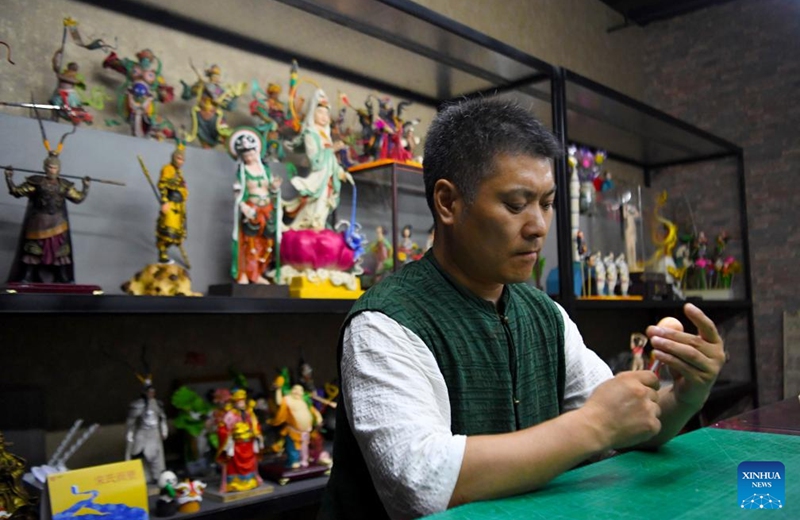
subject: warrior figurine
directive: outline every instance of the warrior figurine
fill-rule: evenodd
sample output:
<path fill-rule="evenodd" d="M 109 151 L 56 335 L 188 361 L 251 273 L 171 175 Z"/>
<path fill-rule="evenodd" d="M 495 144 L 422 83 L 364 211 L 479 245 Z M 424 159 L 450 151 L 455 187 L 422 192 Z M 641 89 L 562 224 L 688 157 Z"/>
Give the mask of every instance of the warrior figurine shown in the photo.
<path fill-rule="evenodd" d="M 162 168 L 157 186 L 161 205 L 156 227 L 156 243 L 159 255 L 157 260 L 162 263 L 170 261 L 166 251 L 171 245 L 179 248 L 188 267 L 190 266 L 182 245 L 187 235 L 187 227 L 186 204 L 188 196 L 188 190 L 183 175 L 182 168 L 185 158 L 185 146 L 180 142 L 171 156 L 171 162 Z"/>
<path fill-rule="evenodd" d="M 145 478 L 148 483 L 154 483 L 166 468 L 163 441 L 167 438 L 168 432 L 167 418 L 162 402 L 157 399 L 151 378 L 138 376 L 144 385 L 141 397 L 131 403 L 127 420 L 125 461 L 134 458 L 142 458 Z"/>
<path fill-rule="evenodd" d="M 22 184 L 16 186 L 13 181 L 13 168 L 5 169 L 6 182 L 10 194 L 17 198 L 25 197 L 29 199 L 23 223 L 15 260 L 12 265 L 8 281 L 13 282 L 31 283 L 45 281 L 41 275 L 43 269 L 50 270 L 53 281 L 57 283 L 74 283 L 74 275 L 71 236 L 66 202 L 81 203 L 88 194 L 90 178 L 84 176 L 82 190 L 77 190 L 72 182 L 60 177 L 61 163 L 59 157 L 65 139 L 71 132 L 63 135 L 56 150 L 51 150 L 48 140 L 43 136 L 48 155 L 44 162 L 44 175 L 34 175 L 26 178 Z"/>

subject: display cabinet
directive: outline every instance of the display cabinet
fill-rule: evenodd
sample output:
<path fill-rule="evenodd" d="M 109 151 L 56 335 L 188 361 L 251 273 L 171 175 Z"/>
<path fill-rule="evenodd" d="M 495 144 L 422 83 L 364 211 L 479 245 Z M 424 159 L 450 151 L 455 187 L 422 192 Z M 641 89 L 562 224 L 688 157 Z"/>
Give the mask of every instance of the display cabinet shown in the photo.
<path fill-rule="evenodd" d="M 153 24 L 174 32 L 194 35 L 285 62 L 297 58 L 306 69 L 434 108 L 451 99 L 481 95 L 509 96 L 526 104 L 566 144 L 576 143 L 608 151 L 608 160 L 637 170 L 645 187 L 672 189 L 695 167 L 721 163 L 733 169 L 736 236 L 742 260 L 749 258 L 742 149 L 572 72 L 551 65 L 407 0 L 278 0 L 258 3 L 258 16 L 243 16 L 233 8 L 221 10 L 210 2 L 139 0 L 78 0 L 83 3 L 131 16 L 139 23 Z M 56 389 L 60 383 L 75 393 L 89 420 L 107 421 L 115 406 L 124 406 L 132 385 L 104 394 L 90 385 L 92 366 L 114 364 L 100 355 L 107 344 L 131 359 L 143 342 L 159 344 L 163 374 L 198 356 L 225 367 L 225 354 L 241 360 L 252 354 L 266 366 L 274 365 L 279 351 L 294 353 L 299 345 L 313 345 L 311 355 L 325 377 L 335 376 L 335 349 L 338 327 L 352 302 L 329 300 L 254 299 L 229 297 L 178 298 L 0 294 L 0 366 L 13 367 L 10 380 L 25 380 L 48 388 L 49 429 L 65 428 L 66 415 L 63 411 L 72 400 Z M 605 358 L 627 349 L 627 335 L 666 315 L 679 315 L 680 301 L 582 301 L 574 295 L 572 247 L 568 190 L 558 189 L 555 225 L 545 248 L 549 269 L 560 267 L 555 297 L 579 324 L 587 344 Z M 391 220 L 395 254 L 399 237 L 396 231 L 408 223 L 414 225 L 416 242 L 424 243 L 428 216 L 419 172 L 402 165 L 389 165 L 389 171 L 354 172 L 359 198 L 371 193 L 386 205 L 383 214 L 363 215 L 365 228 Z M 699 305 L 722 325 L 736 371 L 715 389 L 715 396 L 749 396 L 757 405 L 757 389 L 750 275 L 746 262 L 735 301 L 704 301 Z M 304 487 L 300 502 L 314 503 L 325 480 Z M 555 162 L 557 185 L 570 184 L 565 157 Z M 125 373 L 117 367 L 101 380 L 110 387 Z M 248 504 L 248 512 L 258 511 L 258 505 Z M 27 367 L 31 375 L 17 377 Z M 343 209 L 350 194 L 343 192 Z M 712 176 L 703 168 L 698 175 Z"/>

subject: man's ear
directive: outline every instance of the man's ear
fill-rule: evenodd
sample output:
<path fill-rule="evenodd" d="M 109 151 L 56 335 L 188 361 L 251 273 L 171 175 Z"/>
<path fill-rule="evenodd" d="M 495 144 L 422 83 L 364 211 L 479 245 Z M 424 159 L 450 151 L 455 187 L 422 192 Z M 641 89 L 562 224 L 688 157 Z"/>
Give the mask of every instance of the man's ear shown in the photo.
<path fill-rule="evenodd" d="M 435 182 L 433 193 L 433 201 L 435 209 L 440 221 L 445 225 L 449 225 L 453 223 L 463 201 L 463 199 L 457 187 L 451 182 L 445 179 L 440 179 Z"/>

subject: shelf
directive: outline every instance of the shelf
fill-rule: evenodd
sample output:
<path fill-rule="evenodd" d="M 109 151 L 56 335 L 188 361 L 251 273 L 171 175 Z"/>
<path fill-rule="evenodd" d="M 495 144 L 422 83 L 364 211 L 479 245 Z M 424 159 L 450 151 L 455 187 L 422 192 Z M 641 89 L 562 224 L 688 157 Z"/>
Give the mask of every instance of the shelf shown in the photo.
<path fill-rule="evenodd" d="M 692 303 L 705 311 L 724 311 L 745 312 L 751 308 L 751 302 L 744 300 L 701 300 L 673 301 L 629 301 L 611 300 L 607 301 L 597 300 L 586 300 L 576 299 L 575 304 L 575 310 L 607 310 L 611 311 L 630 310 L 680 310 L 685 303 Z"/>
<path fill-rule="evenodd" d="M 210 296 L 200 297 L 168 297 L 113 295 L 98 295 L 2 294 L 0 298 L 0 313 L 64 313 L 113 314 L 117 313 L 134 314 L 207 314 L 211 313 L 244 314 L 294 314 L 347 313 L 354 302 L 353 300 L 300 299 L 288 298 L 265 299 L 261 298 L 245 298 Z"/>
<path fill-rule="evenodd" d="M 193 514 L 178 514 L 166 518 L 182 519 L 213 518 L 217 520 L 222 520 L 260 517 L 268 513 L 278 513 L 301 507 L 306 507 L 320 502 L 328 480 L 327 476 L 287 483 L 284 487 L 265 479 L 265 483 L 274 487 L 274 491 L 267 495 L 225 503 L 213 501 L 207 498 L 202 501 L 200 511 Z M 150 501 L 151 512 L 155 510 L 155 503 L 158 497 L 152 497 Z M 152 518 L 156 518 L 153 514 Z"/>

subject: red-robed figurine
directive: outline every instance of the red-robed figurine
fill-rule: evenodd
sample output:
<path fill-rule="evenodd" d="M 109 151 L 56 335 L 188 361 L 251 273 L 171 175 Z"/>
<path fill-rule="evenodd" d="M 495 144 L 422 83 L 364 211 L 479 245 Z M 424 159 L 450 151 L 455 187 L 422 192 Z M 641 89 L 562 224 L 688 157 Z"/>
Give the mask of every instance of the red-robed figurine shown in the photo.
<path fill-rule="evenodd" d="M 264 444 L 261 428 L 254 410 L 255 402 L 247 399 L 246 391 L 242 389 L 236 389 L 232 393 L 224 415 L 218 426 L 219 446 L 217 457 L 217 461 L 222 467 L 222 478 L 220 486 L 220 493 L 251 490 L 259 486 L 263 482 L 258 472 L 258 463 L 261 457 Z"/>

